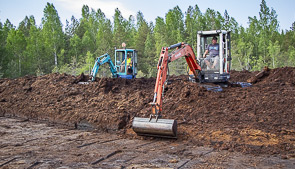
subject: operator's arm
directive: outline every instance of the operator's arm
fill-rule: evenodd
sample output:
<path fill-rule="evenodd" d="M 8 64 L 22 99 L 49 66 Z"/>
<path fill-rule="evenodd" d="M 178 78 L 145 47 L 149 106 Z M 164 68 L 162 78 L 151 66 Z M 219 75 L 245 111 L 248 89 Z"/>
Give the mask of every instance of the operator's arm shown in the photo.
<path fill-rule="evenodd" d="M 207 55 L 209 51 L 207 50 L 206 49 L 203 55 L 203 58 L 206 58 L 206 54 Z"/>
<path fill-rule="evenodd" d="M 127 59 L 124 59 L 121 63 L 121 65 L 125 64 L 125 60 Z"/>
<path fill-rule="evenodd" d="M 206 58 L 206 56 L 209 52 L 209 48 L 210 44 L 209 47 L 208 45 L 203 55 L 203 58 Z"/>

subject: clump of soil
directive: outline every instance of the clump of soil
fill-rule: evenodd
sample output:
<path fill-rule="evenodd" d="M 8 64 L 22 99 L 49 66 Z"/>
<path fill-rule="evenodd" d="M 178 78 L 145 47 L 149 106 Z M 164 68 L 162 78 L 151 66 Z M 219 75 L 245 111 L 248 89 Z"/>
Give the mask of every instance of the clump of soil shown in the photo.
<path fill-rule="evenodd" d="M 222 92 L 208 91 L 197 83 L 189 82 L 187 76 L 174 76 L 170 77 L 171 84 L 165 88 L 165 97 L 163 101 L 163 118 L 176 119 L 179 125 L 178 141 L 189 141 L 197 145 L 209 145 L 218 149 L 255 154 L 295 154 L 295 81 L 295 68 L 285 67 L 270 70 L 269 74 L 261 79 L 251 87 L 244 88 L 232 86 L 224 88 Z M 95 82 L 79 84 L 79 82 L 89 80 L 88 76 L 82 75 L 77 77 L 65 74 L 59 74 L 55 73 L 38 77 L 28 76 L 16 79 L 0 79 L 0 116 L 15 116 L 38 120 L 46 120 L 53 122 L 79 126 L 79 124 L 90 124 L 95 128 L 105 132 L 114 131 L 127 137 L 137 137 L 131 128 L 132 117 L 148 117 L 151 112 L 150 102 L 152 102 L 155 82 L 155 78 L 139 78 L 130 80 L 110 78 L 97 78 Z M 231 71 L 231 82 L 244 82 L 258 72 L 238 71 Z"/>

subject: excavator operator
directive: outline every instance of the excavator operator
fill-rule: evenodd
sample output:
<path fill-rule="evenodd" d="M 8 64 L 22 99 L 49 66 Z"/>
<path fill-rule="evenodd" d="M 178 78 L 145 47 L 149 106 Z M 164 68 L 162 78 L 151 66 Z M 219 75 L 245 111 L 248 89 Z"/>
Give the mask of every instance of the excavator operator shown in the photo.
<path fill-rule="evenodd" d="M 127 73 L 131 74 L 132 72 L 132 60 L 130 56 L 130 53 L 127 53 Z M 122 63 L 121 70 L 123 70 L 125 66 L 125 62 L 126 58 Z"/>
<path fill-rule="evenodd" d="M 218 62 L 219 56 L 218 58 L 219 52 L 219 44 L 217 42 L 217 37 L 214 36 L 212 39 L 212 44 L 208 45 L 208 46 L 205 52 L 204 53 L 203 58 L 205 58 L 204 60 L 206 64 L 210 69 L 214 69 L 216 65 Z M 211 59 L 214 60 L 213 65 L 210 64 L 210 61 Z M 209 56 L 207 58 L 206 56 L 209 52 Z"/>

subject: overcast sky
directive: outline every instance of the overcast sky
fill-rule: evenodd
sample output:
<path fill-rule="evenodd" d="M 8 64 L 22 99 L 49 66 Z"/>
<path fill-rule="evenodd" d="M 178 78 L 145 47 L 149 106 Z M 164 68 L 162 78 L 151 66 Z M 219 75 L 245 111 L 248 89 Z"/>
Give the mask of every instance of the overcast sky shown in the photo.
<path fill-rule="evenodd" d="M 0 0 L 0 20 L 3 24 L 8 18 L 15 27 L 27 16 L 33 15 L 35 18 L 38 25 L 41 23 L 41 19 L 43 16 L 43 10 L 47 2 L 53 3 L 59 14 L 61 21 L 65 26 L 65 20 L 69 20 L 73 14 L 77 19 L 81 18 L 81 11 L 83 4 L 87 4 L 91 8 L 96 10 L 99 8 L 106 14 L 107 18 L 112 19 L 114 14 L 115 8 L 119 8 L 124 18 L 128 18 L 131 15 L 135 16 L 138 11 L 142 12 L 145 19 L 149 22 L 151 21 L 155 23 L 155 18 L 159 16 L 164 18 L 169 9 L 171 9 L 178 5 L 184 14 L 189 6 L 193 6 L 198 5 L 202 13 L 204 13 L 208 7 L 220 12 L 223 16 L 225 10 L 227 10 L 230 16 L 235 18 L 240 25 L 247 27 L 248 25 L 248 16 L 255 16 L 259 17 L 259 13 L 261 0 L 186 0 L 46 0 Z M 276 10 L 278 16 L 278 20 L 280 24 L 280 30 L 290 29 L 293 22 L 295 22 L 295 0 L 266 0 L 267 6 Z"/>

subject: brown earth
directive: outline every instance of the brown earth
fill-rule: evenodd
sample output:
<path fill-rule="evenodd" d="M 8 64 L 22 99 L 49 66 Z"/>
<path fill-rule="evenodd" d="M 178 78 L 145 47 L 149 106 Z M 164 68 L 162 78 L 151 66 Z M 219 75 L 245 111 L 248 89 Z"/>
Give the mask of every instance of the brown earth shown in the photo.
<path fill-rule="evenodd" d="M 187 80 L 187 76 L 174 76 L 170 77 L 171 84 L 167 86 L 163 103 L 163 118 L 176 119 L 178 123 L 178 143 L 187 142 L 199 146 L 208 145 L 216 149 L 249 153 L 254 155 L 265 154 L 279 154 L 286 158 L 295 158 L 295 68 L 285 67 L 270 70 L 268 75 L 258 80 L 252 87 L 242 88 L 235 85 L 224 88 L 222 92 L 208 91 L 197 83 L 192 83 Z M 50 74 L 37 77 L 28 76 L 16 79 L 0 79 L 0 116 L 10 117 L 14 116 L 38 120 L 43 120 L 79 127 L 86 127 L 110 133 L 118 134 L 124 137 L 138 139 L 154 139 L 136 136 L 131 127 L 133 117 L 147 117 L 151 112 L 150 102 L 152 101 L 155 78 L 140 78 L 129 80 L 125 79 L 97 78 L 95 82 L 87 84 L 81 84 L 77 82 L 87 81 L 88 77 L 82 75 L 78 77 L 65 74 Z M 258 72 L 238 71 L 231 71 L 231 82 L 245 81 Z"/>
<path fill-rule="evenodd" d="M 258 155 L 245 154 L 238 152 L 231 152 L 224 150 L 221 151 L 212 147 L 206 146 L 196 146 L 186 141 L 177 142 L 177 140 L 165 139 L 148 139 L 144 140 L 131 138 L 123 138 L 119 135 L 100 132 L 92 132 L 83 130 L 79 130 L 59 125 L 53 125 L 49 123 L 41 123 L 38 121 L 16 118 L 0 117 L 0 168 L 7 169 L 24 168 L 28 169 L 39 168 L 69 168 L 74 169 L 89 168 L 118 169 L 181 169 L 185 169 L 200 168 L 204 169 L 237 168 L 294 168 L 295 158 L 286 160 L 287 155 L 285 157 L 274 155 Z"/>

